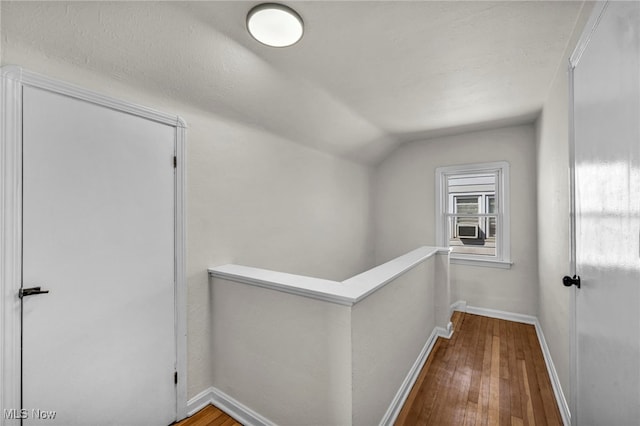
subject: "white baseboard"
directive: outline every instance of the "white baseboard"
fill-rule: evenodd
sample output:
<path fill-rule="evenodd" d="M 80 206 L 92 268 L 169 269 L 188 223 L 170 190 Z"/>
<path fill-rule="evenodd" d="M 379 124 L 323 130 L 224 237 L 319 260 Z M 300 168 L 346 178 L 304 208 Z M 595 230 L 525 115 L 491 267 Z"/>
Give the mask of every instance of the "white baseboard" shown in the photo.
<path fill-rule="evenodd" d="M 450 305 L 450 318 L 454 311 L 457 311 L 466 312 L 467 306 L 467 305 L 466 301 L 458 300 Z"/>
<path fill-rule="evenodd" d="M 552 386 L 561 415 L 564 425 L 569 426 L 571 425 L 571 415 L 568 404 L 561 387 L 558 375 L 556 370 L 540 324 L 536 317 L 535 327 L 538 338 L 543 354 L 545 362 L 550 378 Z"/>
<path fill-rule="evenodd" d="M 198 394 L 187 402 L 187 418 L 192 416 L 204 408 L 208 405 L 212 404 L 213 396 L 212 398 L 213 388 L 208 388 Z"/>
<path fill-rule="evenodd" d="M 550 379 L 556 400 L 565 426 L 571 426 L 571 415 L 568 404 L 561 387 L 558 375 L 552 360 L 549 349 L 546 342 L 542 328 L 537 317 L 533 316 L 485 308 L 468 306 L 465 301 L 457 301 L 451 305 L 451 309 L 489 317 L 534 325 Z"/>
<path fill-rule="evenodd" d="M 449 339 L 452 337 L 453 333 L 453 323 L 449 321 L 446 328 L 440 327 L 435 327 L 434 331 L 437 335 L 437 336 Z"/>
<path fill-rule="evenodd" d="M 213 405 L 215 406 L 245 426 L 275 426 L 275 423 L 272 422 L 244 405 L 222 391 L 214 387 L 206 389 L 188 401 L 187 412 L 189 417 L 193 415 L 208 405 Z"/>
<path fill-rule="evenodd" d="M 409 371 L 386 412 L 379 424 L 381 426 L 393 425 L 401 411 L 411 390 L 417 379 L 425 363 L 435 344 L 437 337 L 441 336 L 450 339 L 451 333 L 443 327 L 435 327 L 424 346 L 418 357 Z"/>
<path fill-rule="evenodd" d="M 537 318 L 534 316 L 504 311 L 485 308 L 469 306 L 466 306 L 466 312 L 472 314 L 480 315 L 488 317 L 506 320 L 516 322 L 534 325 L 537 321 Z"/>

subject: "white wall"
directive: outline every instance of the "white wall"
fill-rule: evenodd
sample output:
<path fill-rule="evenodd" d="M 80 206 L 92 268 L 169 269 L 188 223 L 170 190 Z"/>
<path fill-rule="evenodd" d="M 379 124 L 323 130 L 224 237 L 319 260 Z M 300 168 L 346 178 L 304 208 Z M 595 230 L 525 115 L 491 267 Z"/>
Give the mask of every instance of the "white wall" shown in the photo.
<path fill-rule="evenodd" d="M 369 208 L 368 191 L 369 173 L 366 168 L 271 137 L 264 133 L 235 124 L 217 122 L 206 116 L 185 115 L 188 125 L 188 199 L 187 210 L 188 232 L 189 334 L 190 397 L 210 385 L 209 378 L 202 378 L 201 372 L 217 368 L 220 361 L 211 355 L 210 346 L 212 311 L 206 267 L 234 263 L 330 279 L 341 280 L 369 268 L 368 214 Z"/>
<path fill-rule="evenodd" d="M 571 292 L 561 284 L 562 277 L 570 273 L 570 219 L 569 154 L 569 109 L 568 58 L 572 52 L 592 9 L 592 4 L 586 4 L 580 15 L 551 87 L 541 115 L 537 123 L 536 153 L 537 159 L 538 244 L 539 304 L 538 317 L 566 399 L 570 401 L 570 300 Z"/>
<path fill-rule="evenodd" d="M 352 307 L 353 371 L 353 425 L 370 425 L 379 424 L 412 365 L 416 360 L 436 325 L 435 310 L 435 285 L 440 284 L 435 282 L 435 258 L 444 256 L 433 256 Z"/>
<path fill-rule="evenodd" d="M 147 90 L 127 76 L 101 72 L 89 57 L 84 63 L 65 61 L 33 41 L 25 42 L 18 28 L 9 33 L 3 25 L 1 65 L 14 64 L 109 95 L 183 116 L 189 127 L 187 133 L 187 219 L 188 337 L 188 396 L 192 397 L 211 385 L 215 368 L 211 345 L 212 317 L 207 267 L 230 262 L 340 280 L 370 268 L 369 180 L 371 171 L 366 167 L 275 137 L 263 130 L 225 118 L 178 100 L 172 94 L 174 88 Z M 2 10 L 2 21 L 13 19 L 21 10 L 19 3 Z M 55 43 L 56 32 L 52 31 L 48 43 Z"/>
<path fill-rule="evenodd" d="M 351 345 L 351 307 L 336 304 L 217 278 L 213 278 L 210 302 L 213 314 L 213 385 L 276 424 L 287 425 L 345 425 L 350 423 L 352 410 Z"/>
<path fill-rule="evenodd" d="M 440 166 L 505 160 L 510 163 L 511 231 L 511 254 L 513 265 L 510 270 L 452 264 L 450 273 L 452 300 L 466 300 L 469 305 L 531 315 L 537 315 L 537 234 L 535 129 L 533 125 L 517 126 L 462 134 L 406 144 L 397 149 L 376 168 L 374 180 L 375 196 L 375 212 L 376 260 L 380 263 L 418 246 L 435 244 L 435 169 Z"/>
<path fill-rule="evenodd" d="M 392 419 L 401 410 L 400 401 L 411 389 L 405 382 L 409 374 L 416 378 L 420 370 L 413 368 L 417 360 L 425 361 L 427 347 L 431 349 L 437 333 L 445 332 L 450 317 L 441 315 L 449 310 L 449 253 L 423 247 L 342 282 L 311 283 L 315 292 L 297 293 L 308 286 L 311 278 L 231 265 L 212 271 L 213 341 L 214 375 L 213 386 L 277 424 L 290 425 L 371 425 Z M 349 301 L 346 305 L 334 304 L 336 300 Z M 291 295 L 292 286 L 299 291 Z"/>

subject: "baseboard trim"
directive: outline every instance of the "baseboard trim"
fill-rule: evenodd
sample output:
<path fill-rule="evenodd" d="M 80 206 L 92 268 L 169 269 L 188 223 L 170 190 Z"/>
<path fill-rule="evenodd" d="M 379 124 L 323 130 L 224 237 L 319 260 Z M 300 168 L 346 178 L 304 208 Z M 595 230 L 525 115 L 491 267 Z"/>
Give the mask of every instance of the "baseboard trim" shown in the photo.
<path fill-rule="evenodd" d="M 534 316 L 478 307 L 468 306 L 465 301 L 457 301 L 451 305 L 451 309 L 478 315 L 534 325 L 543 356 L 550 379 L 555 398 L 561 414 L 562 420 L 565 426 L 571 426 L 571 415 L 568 404 L 562 389 L 558 375 L 556 370 L 540 324 L 538 318 Z"/>
<path fill-rule="evenodd" d="M 215 406 L 245 426 L 276 426 L 274 423 L 244 405 L 232 397 L 220 390 L 214 387 L 206 389 L 188 401 L 187 412 L 189 417 L 195 414 L 208 405 L 213 405 Z"/>
<path fill-rule="evenodd" d="M 453 323 L 449 321 L 446 328 L 440 327 L 435 327 L 435 331 L 438 337 L 442 337 L 448 339 L 452 338 L 453 332 Z"/>
<path fill-rule="evenodd" d="M 450 316 L 452 315 L 454 311 L 466 312 L 467 308 L 467 304 L 466 301 L 458 300 L 450 305 Z"/>
<path fill-rule="evenodd" d="M 540 324 L 536 317 L 535 327 L 538 338 L 543 354 L 545 362 L 551 381 L 552 386 L 561 415 L 564 425 L 569 426 L 571 425 L 571 413 L 568 404 L 561 387 L 559 378 L 556 370 Z"/>
<path fill-rule="evenodd" d="M 204 408 L 208 405 L 212 404 L 213 396 L 212 397 L 213 388 L 208 388 L 198 394 L 187 402 L 187 418 L 192 416 Z"/>
<path fill-rule="evenodd" d="M 386 412 L 379 424 L 381 426 L 389 426 L 393 425 L 400 413 L 406 401 L 413 386 L 418 378 L 421 371 L 427 359 L 433 348 L 438 337 L 450 338 L 453 330 L 448 330 L 442 327 L 435 327 L 424 346 L 418 357 L 409 371 Z"/>
<path fill-rule="evenodd" d="M 467 313 L 485 316 L 500 319 L 517 322 L 533 325 L 537 322 L 537 318 L 534 316 L 504 311 L 485 308 L 471 306 L 467 306 L 466 311 Z"/>

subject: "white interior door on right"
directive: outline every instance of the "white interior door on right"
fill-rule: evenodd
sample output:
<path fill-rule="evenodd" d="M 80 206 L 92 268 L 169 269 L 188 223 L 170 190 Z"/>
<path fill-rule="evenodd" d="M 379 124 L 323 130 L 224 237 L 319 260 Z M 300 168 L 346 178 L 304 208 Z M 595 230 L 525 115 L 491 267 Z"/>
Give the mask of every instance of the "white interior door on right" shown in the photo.
<path fill-rule="evenodd" d="M 613 2 L 597 6 L 582 43 L 572 58 L 573 71 L 573 100 L 575 204 L 575 271 L 581 278 L 581 288 L 575 288 L 574 364 L 572 398 L 575 404 L 571 422 L 575 425 L 640 425 L 640 74 L 640 2 L 629 2 Z"/>

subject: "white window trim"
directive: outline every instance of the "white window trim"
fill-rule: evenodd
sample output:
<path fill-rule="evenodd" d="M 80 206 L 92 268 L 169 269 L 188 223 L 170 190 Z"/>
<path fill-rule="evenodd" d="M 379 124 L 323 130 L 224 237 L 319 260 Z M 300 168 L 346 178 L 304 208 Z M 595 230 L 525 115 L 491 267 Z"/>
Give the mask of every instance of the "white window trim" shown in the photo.
<path fill-rule="evenodd" d="M 457 253 L 451 252 L 450 257 L 451 263 L 458 264 L 509 269 L 512 264 L 510 254 L 510 216 L 509 205 L 510 185 L 509 163 L 505 161 L 478 163 L 440 167 L 436 168 L 435 189 L 436 198 L 435 203 L 435 222 L 436 245 L 443 247 L 450 247 L 446 237 L 447 220 L 446 209 L 448 201 L 447 176 L 461 174 L 496 172 L 498 177 L 496 183 L 497 203 L 496 207 L 498 216 L 496 244 L 496 257 L 491 257 Z"/>

